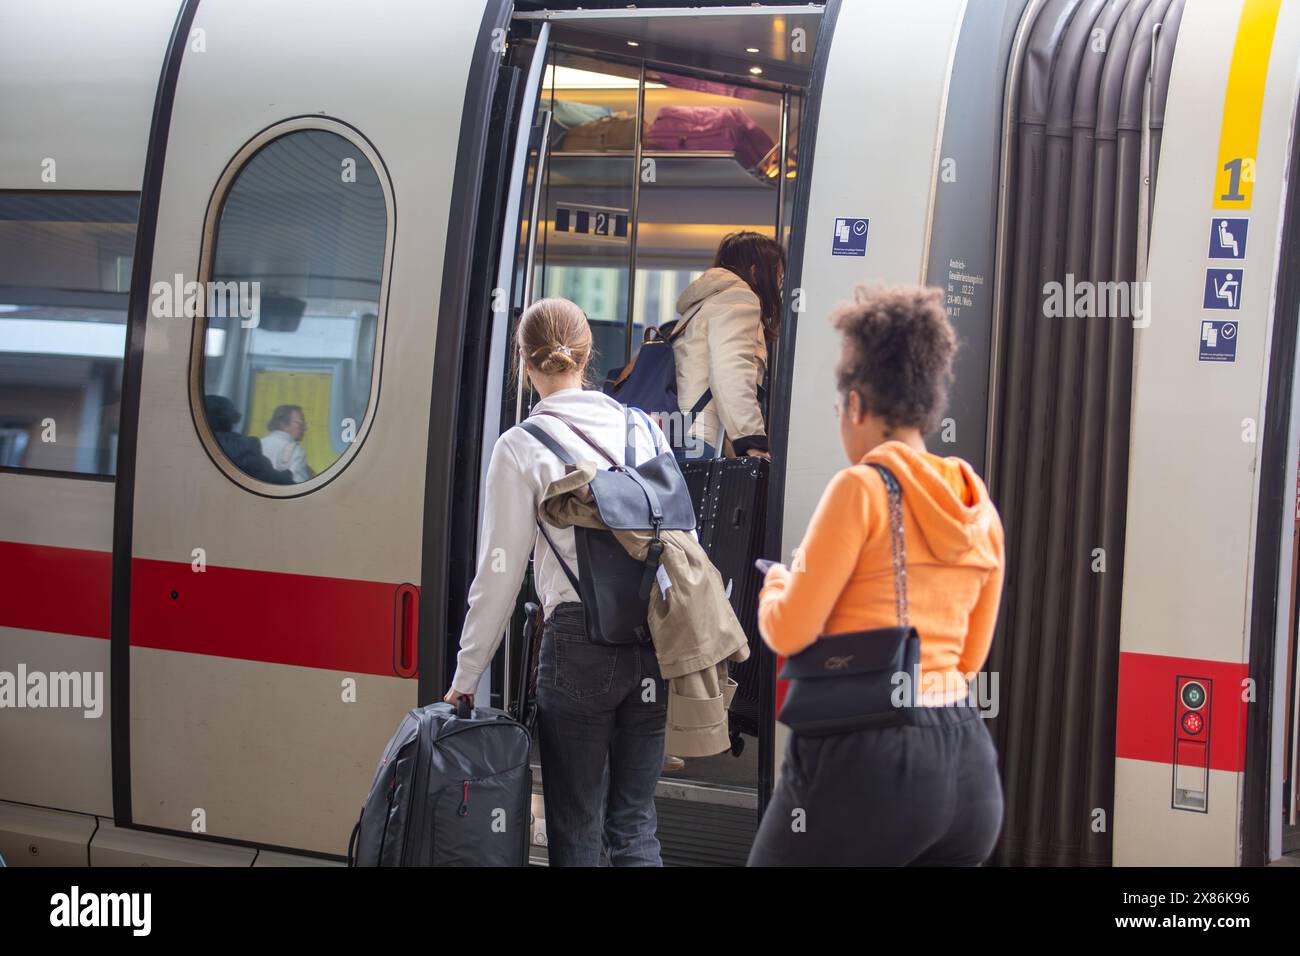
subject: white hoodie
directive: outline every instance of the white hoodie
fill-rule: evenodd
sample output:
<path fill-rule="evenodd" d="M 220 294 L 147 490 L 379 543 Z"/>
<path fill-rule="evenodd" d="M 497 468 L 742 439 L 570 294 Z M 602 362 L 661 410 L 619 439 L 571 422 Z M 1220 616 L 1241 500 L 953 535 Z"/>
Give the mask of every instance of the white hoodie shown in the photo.
<path fill-rule="evenodd" d="M 496 652 L 516 603 L 530 556 L 535 556 L 534 579 L 547 616 L 559 603 L 580 601 L 547 543 L 537 534 L 537 507 L 546 488 L 567 471 L 560 459 L 534 437 L 517 428 L 506 431 L 495 444 L 486 478 L 483 525 L 480 532 L 476 574 L 468 592 L 468 611 L 461 636 L 457 670 L 451 685 L 460 693 L 473 693 Z M 557 419 L 537 413 L 550 410 L 575 424 L 621 462 L 625 450 L 626 407 L 601 392 L 573 388 L 558 391 L 535 404 L 530 419 L 556 440 L 575 461 L 595 461 L 603 468 L 609 466 L 605 459 Z M 652 419 L 653 439 L 646 427 L 647 418 L 633 413 L 637 465 L 668 449 L 668 441 Z M 569 568 L 577 575 L 577 560 L 573 528 L 546 528 Z"/>

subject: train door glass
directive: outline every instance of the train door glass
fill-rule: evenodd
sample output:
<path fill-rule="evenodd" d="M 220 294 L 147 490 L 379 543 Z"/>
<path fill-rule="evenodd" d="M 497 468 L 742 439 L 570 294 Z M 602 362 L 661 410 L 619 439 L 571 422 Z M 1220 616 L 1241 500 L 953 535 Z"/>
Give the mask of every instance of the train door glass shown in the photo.
<path fill-rule="evenodd" d="M 642 155 L 643 174 L 637 207 L 636 276 L 633 316 L 634 330 L 676 319 L 676 300 L 690 282 L 711 266 L 718 243 L 729 231 L 750 230 L 773 236 L 776 225 L 783 96 L 779 93 L 657 70 L 647 72 L 645 99 L 645 128 Z M 641 340 L 634 337 L 633 352 Z"/>
<path fill-rule="evenodd" d="M 640 70 L 630 65 L 606 62 L 561 49 L 552 53 L 543 77 L 542 108 L 551 111 L 551 128 L 543 192 L 534 284 L 538 297 L 557 296 L 571 299 L 584 309 L 592 325 L 594 342 L 593 379 L 602 380 L 609 369 L 623 364 L 628 339 L 627 318 L 630 287 L 630 237 L 634 196 L 636 127 L 639 108 Z"/>

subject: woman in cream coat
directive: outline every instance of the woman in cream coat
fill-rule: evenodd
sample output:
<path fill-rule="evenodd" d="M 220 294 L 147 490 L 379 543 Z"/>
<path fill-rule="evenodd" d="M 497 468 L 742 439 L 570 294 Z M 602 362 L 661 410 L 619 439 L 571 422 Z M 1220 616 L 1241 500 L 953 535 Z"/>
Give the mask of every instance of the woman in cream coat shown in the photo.
<path fill-rule="evenodd" d="M 731 455 L 770 457 L 763 411 L 758 394 L 767 368 L 768 346 L 775 341 L 779 324 L 784 273 L 784 251 L 776 241 L 755 232 L 739 232 L 725 236 L 718 248 L 713 266 L 685 289 L 675 305 L 680 316 L 673 342 L 680 411 L 686 417 L 708 389 L 712 397 L 693 420 L 684 420 L 686 458 L 714 458 L 725 438 Z"/>

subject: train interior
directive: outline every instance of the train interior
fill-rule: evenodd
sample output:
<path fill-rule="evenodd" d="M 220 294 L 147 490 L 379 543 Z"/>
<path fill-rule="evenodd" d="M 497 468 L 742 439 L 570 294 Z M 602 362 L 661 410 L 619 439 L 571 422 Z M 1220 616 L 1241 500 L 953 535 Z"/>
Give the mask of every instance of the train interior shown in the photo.
<path fill-rule="evenodd" d="M 750 230 L 777 237 L 788 247 L 799 168 L 799 133 L 820 17 L 816 7 L 793 12 L 732 8 L 710 17 L 627 11 L 517 14 L 510 40 L 510 60 L 526 72 L 538 55 L 543 57 L 526 177 L 521 184 L 518 246 L 515 252 L 512 315 L 518 315 L 524 301 L 561 295 L 583 306 L 596 333 L 592 377 L 596 382 L 634 356 L 646 329 L 676 319 L 676 300 L 688 284 L 710 267 L 719 240 L 731 231 Z M 658 802 L 665 857 L 684 862 L 742 862 L 755 826 L 759 772 L 759 740 L 759 703 L 739 701 L 733 708 L 731 753 L 666 763 Z M 532 396 L 511 386 L 518 378 L 501 368 L 501 429 L 508 428 L 526 414 Z M 514 686 L 522 647 L 522 614 L 508 639 L 513 651 L 495 666 L 493 690 Z M 707 131 L 689 140 L 675 133 L 674 118 L 686 110 L 707 119 Z M 708 842 L 691 838 L 703 828 L 712 835 Z M 757 667 L 758 654 L 734 668 Z M 529 583 L 520 600 L 531 599 Z"/>

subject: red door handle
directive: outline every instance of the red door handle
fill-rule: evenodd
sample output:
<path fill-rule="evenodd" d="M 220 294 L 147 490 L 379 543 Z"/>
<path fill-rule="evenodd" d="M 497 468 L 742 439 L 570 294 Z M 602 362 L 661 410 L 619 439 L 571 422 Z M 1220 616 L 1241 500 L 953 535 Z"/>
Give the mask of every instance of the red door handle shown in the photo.
<path fill-rule="evenodd" d="M 398 586 L 395 593 L 394 617 L 393 668 L 397 675 L 404 678 L 414 678 L 418 672 L 418 616 L 419 590 L 415 585 L 407 583 Z"/>

